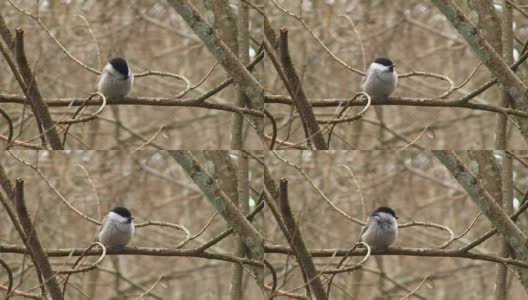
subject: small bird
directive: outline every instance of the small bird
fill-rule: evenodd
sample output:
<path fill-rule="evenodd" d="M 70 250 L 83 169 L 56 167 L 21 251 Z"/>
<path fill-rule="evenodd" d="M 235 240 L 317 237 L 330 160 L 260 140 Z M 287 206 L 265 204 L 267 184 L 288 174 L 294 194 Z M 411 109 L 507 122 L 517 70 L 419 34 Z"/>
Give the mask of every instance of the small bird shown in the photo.
<path fill-rule="evenodd" d="M 363 92 L 367 93 L 371 98 L 373 100 L 384 100 L 392 94 L 396 88 L 398 83 L 398 76 L 395 70 L 395 66 L 391 60 L 387 58 L 382 57 L 380 58 L 376 58 L 374 62 L 369 66 L 362 85 Z"/>
<path fill-rule="evenodd" d="M 129 94 L 132 89 L 134 76 L 129 67 L 126 60 L 120 57 L 115 57 L 110 60 L 108 64 L 104 67 L 98 83 L 98 91 L 108 98 L 121 98 Z"/>
<path fill-rule="evenodd" d="M 398 231 L 397 219 L 398 219 L 394 210 L 388 207 L 379 207 L 368 217 L 366 226 L 363 227 L 360 236 L 360 241 L 368 244 L 371 248 L 378 249 L 385 249 L 395 241 L 397 237 Z"/>
<path fill-rule="evenodd" d="M 125 247 L 131 239 L 134 233 L 134 225 L 132 221 L 133 219 L 129 210 L 123 207 L 115 207 L 104 218 L 101 225 L 98 236 L 98 241 L 100 242 L 108 248 L 114 248 Z"/>

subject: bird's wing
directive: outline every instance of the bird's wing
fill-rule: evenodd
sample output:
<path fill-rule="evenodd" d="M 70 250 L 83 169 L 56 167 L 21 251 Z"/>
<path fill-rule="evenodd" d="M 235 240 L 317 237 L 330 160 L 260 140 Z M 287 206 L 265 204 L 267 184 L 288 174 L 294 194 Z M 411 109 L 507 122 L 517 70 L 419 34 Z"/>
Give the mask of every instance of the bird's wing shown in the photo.
<path fill-rule="evenodd" d="M 106 223 L 107 217 L 106 215 L 102 221 L 102 224 L 100 226 L 99 231 L 100 233 Z"/>
<path fill-rule="evenodd" d="M 361 241 L 361 239 L 362 235 L 366 232 L 370 223 L 369 220 L 370 222 L 370 216 L 367 220 L 367 222 L 365 226 L 363 226 L 362 231 L 361 229 L 359 241 Z"/>
<path fill-rule="evenodd" d="M 369 72 L 371 68 L 370 65 L 367 70 L 366 74 L 363 78 L 362 83 L 363 85 L 367 79 L 369 74 L 370 74 Z"/>

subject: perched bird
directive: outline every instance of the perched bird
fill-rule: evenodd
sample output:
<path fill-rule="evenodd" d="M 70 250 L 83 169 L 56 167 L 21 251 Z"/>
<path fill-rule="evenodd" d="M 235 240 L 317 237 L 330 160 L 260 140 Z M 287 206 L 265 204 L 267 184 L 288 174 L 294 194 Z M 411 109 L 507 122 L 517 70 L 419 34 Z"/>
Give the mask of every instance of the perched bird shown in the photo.
<path fill-rule="evenodd" d="M 371 248 L 380 249 L 385 249 L 396 240 L 398 232 L 398 228 L 396 219 L 398 219 L 394 210 L 388 207 L 379 207 L 368 217 L 366 225 L 362 229 L 360 236 L 360 241 L 368 244 Z"/>
<path fill-rule="evenodd" d="M 125 247 L 131 239 L 134 233 L 134 225 L 132 221 L 133 219 L 129 210 L 123 207 L 115 207 L 104 218 L 98 234 L 98 241 L 100 242 L 108 248 Z"/>
<path fill-rule="evenodd" d="M 129 94 L 133 86 L 133 81 L 134 77 L 125 59 L 119 57 L 115 57 L 110 60 L 108 64 L 104 67 L 98 83 L 98 91 L 104 95 L 108 98 L 121 98 Z"/>
<path fill-rule="evenodd" d="M 374 100 L 384 100 L 393 93 L 397 86 L 398 80 L 398 76 L 395 70 L 395 66 L 390 59 L 381 57 L 383 58 L 376 58 L 374 62 L 370 64 L 363 82 L 362 87 L 363 91 L 368 94 Z"/>

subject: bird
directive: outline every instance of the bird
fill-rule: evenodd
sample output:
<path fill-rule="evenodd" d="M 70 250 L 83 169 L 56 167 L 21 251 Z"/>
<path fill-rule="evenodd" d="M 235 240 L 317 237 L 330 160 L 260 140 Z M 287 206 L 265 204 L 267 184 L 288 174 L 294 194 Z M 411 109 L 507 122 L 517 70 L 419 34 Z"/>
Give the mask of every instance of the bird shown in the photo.
<path fill-rule="evenodd" d="M 121 98 L 128 95 L 132 89 L 134 76 L 128 65 L 127 61 L 120 57 L 113 57 L 105 66 L 100 76 L 98 84 L 98 92 L 102 93 L 107 98 Z"/>
<path fill-rule="evenodd" d="M 124 207 L 114 207 L 104 218 L 100 227 L 98 237 L 98 241 L 108 248 L 120 248 L 126 246 L 134 235 L 134 227 L 133 218 L 130 211 Z"/>
<path fill-rule="evenodd" d="M 378 208 L 367 218 L 367 224 L 362 229 L 360 235 L 360 241 L 368 244 L 370 248 L 377 249 L 385 249 L 393 243 L 394 243 L 397 238 L 398 232 L 398 228 L 397 221 L 398 217 L 393 209 L 388 207 L 383 206 Z"/>
<path fill-rule="evenodd" d="M 383 57 L 378 57 L 370 65 L 367 70 L 366 76 L 364 77 L 362 85 L 362 90 L 370 96 L 372 100 L 386 100 L 395 90 L 398 83 L 398 76 L 395 70 L 395 66 L 390 59 Z"/>

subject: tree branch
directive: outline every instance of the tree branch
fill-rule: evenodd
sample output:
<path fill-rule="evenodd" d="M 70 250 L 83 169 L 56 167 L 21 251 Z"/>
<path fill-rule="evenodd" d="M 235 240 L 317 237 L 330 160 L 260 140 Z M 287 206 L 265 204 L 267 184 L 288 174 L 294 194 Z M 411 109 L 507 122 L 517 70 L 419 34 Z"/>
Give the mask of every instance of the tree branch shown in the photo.
<path fill-rule="evenodd" d="M 311 256 L 302 238 L 301 234 L 290 207 L 288 199 L 288 182 L 285 178 L 281 178 L 280 181 L 279 205 L 283 219 L 289 234 L 287 238 L 290 242 L 290 244 L 294 250 L 294 253 L 306 277 L 305 279 L 313 292 L 316 299 L 320 300 L 324 300 L 328 299 L 322 282 L 319 274 L 314 264 Z"/>
<path fill-rule="evenodd" d="M 528 111 L 528 101 L 527 88 L 524 84 L 515 74 L 501 58 L 500 56 L 486 40 L 475 25 L 471 23 L 460 9 L 454 4 L 452 0 L 431 0 L 434 5 L 444 14 L 454 27 L 464 38 L 475 53 L 494 75 L 505 90 L 512 98 L 513 103 L 516 108 L 523 111 Z M 520 123 L 522 136 L 528 141 L 528 122 L 524 120 Z"/>
<path fill-rule="evenodd" d="M 261 111 L 264 107 L 264 97 L 263 99 L 264 89 L 260 84 L 242 64 L 237 57 L 221 39 L 217 35 L 212 27 L 208 24 L 194 7 L 186 0 L 166 0 L 171 5 L 186 22 L 201 40 L 211 53 L 219 62 L 230 75 L 234 81 L 248 97 L 250 101 L 250 108 Z"/>
<path fill-rule="evenodd" d="M 522 259 L 528 260 L 528 251 L 527 244 L 528 240 L 525 234 L 521 231 L 482 185 L 481 181 L 469 170 L 455 153 L 450 151 L 438 151 L 432 151 L 437 158 L 448 170 L 459 183 L 466 191 L 470 197 L 479 207 L 502 236 L 506 238 L 510 246 L 517 250 Z"/>
<path fill-rule="evenodd" d="M 294 103 L 308 132 L 308 138 L 312 140 L 317 150 L 327 150 L 328 147 L 320 128 L 319 124 L 317 122 L 311 106 L 303 90 L 301 81 L 296 71 L 289 53 L 288 40 L 288 30 L 283 28 L 280 31 L 279 55 L 283 69 L 289 83 L 291 90 L 291 95 L 294 101 Z"/>
<path fill-rule="evenodd" d="M 56 124 L 53 122 L 47 106 L 41 95 L 36 81 L 35 74 L 32 72 L 27 60 L 24 47 L 24 31 L 20 28 L 16 29 L 15 44 L 15 51 L 18 68 L 24 80 L 28 95 L 32 104 L 31 106 L 35 115 L 39 117 L 37 119 L 41 124 L 45 134 L 51 146 L 55 150 L 62 150 L 63 148 L 62 142 L 56 128 Z"/>
<path fill-rule="evenodd" d="M 16 208 L 19 219 L 26 236 L 26 240 L 24 241 L 30 249 L 29 253 L 35 266 L 37 269 L 38 273 L 42 274 L 43 280 L 53 300 L 59 300 L 64 299 L 55 274 L 52 269 L 47 256 L 39 241 L 37 233 L 33 225 L 26 206 L 24 198 L 24 181 L 20 178 L 16 178 Z"/>
<path fill-rule="evenodd" d="M 170 156 L 174 158 L 191 178 L 204 194 L 209 201 L 224 218 L 235 230 L 240 236 L 245 245 L 246 245 L 254 258 L 260 261 L 264 259 L 263 243 L 264 241 L 261 235 L 243 215 L 229 198 L 218 186 L 213 179 L 188 151 L 176 150 L 168 152 Z"/>

